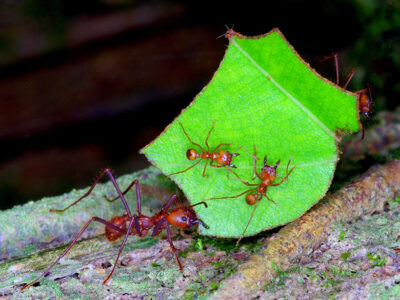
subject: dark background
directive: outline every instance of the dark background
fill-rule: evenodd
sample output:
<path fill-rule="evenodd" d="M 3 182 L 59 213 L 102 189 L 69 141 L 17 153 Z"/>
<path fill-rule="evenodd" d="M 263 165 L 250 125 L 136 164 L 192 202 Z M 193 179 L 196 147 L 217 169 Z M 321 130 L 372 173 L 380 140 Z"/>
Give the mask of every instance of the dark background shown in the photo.
<path fill-rule="evenodd" d="M 318 59 L 334 52 L 339 52 L 342 79 L 354 67 L 358 72 L 348 88 L 353 91 L 364 88 L 367 82 L 372 84 L 375 110 L 391 110 L 398 105 L 400 90 L 400 5 L 398 1 L 379 0 L 307 1 L 291 0 L 262 3 L 246 1 L 239 6 L 223 1 L 160 1 L 92 0 L 83 1 L 49 0 L 41 1 L 29 0 L 13 1 L 0 1 L 0 208 L 4 209 L 27 201 L 58 194 L 89 185 L 98 172 L 106 166 L 112 167 L 118 175 L 141 169 L 148 165 L 145 158 L 138 154 L 138 150 L 153 140 L 192 99 L 211 78 L 223 57 L 227 42 L 224 38 L 215 39 L 224 32 L 226 25 L 245 35 L 258 35 L 278 27 L 303 58 L 325 76 L 334 80 L 334 70 L 330 62 L 318 63 Z"/>

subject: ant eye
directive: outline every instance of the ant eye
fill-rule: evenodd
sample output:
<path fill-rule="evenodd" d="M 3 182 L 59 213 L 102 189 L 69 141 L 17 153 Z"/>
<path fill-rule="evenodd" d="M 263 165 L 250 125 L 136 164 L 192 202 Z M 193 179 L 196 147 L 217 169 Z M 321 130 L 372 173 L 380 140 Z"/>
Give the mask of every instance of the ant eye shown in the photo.
<path fill-rule="evenodd" d="M 182 219 L 182 221 L 187 221 L 187 217 L 185 216 L 183 216 Z"/>

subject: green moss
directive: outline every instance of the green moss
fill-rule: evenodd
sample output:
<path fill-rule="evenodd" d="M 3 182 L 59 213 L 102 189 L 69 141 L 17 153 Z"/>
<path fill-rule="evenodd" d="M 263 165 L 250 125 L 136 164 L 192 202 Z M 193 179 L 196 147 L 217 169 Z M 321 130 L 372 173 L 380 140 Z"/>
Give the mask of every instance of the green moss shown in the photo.
<path fill-rule="evenodd" d="M 124 251 L 132 251 L 136 249 L 144 249 L 149 248 L 153 246 L 158 243 L 159 240 L 151 237 L 152 236 L 145 236 L 147 237 L 139 238 L 136 237 L 136 238 L 134 242 L 131 242 L 125 246 Z"/>
<path fill-rule="evenodd" d="M 382 258 L 378 255 L 376 254 L 372 254 L 368 252 L 366 255 L 368 259 L 372 264 L 371 263 L 371 268 L 373 268 L 377 266 L 380 267 L 384 266 L 386 262 L 386 258 Z"/>
<path fill-rule="evenodd" d="M 210 286 L 210 289 L 213 291 L 217 290 L 219 286 L 218 285 L 216 282 L 212 282 Z"/>
<path fill-rule="evenodd" d="M 340 241 L 345 237 L 348 230 L 346 227 L 345 229 L 341 230 L 339 234 L 338 240 Z"/>
<path fill-rule="evenodd" d="M 347 260 L 351 255 L 351 253 L 349 252 L 345 252 L 341 254 L 341 258 L 344 260 Z"/>
<path fill-rule="evenodd" d="M 384 300 L 395 299 L 399 299 L 400 297 L 400 285 L 395 285 L 388 288 L 386 284 L 382 283 L 377 283 L 379 284 L 375 284 L 371 285 L 370 290 L 370 299 L 379 299 Z"/>

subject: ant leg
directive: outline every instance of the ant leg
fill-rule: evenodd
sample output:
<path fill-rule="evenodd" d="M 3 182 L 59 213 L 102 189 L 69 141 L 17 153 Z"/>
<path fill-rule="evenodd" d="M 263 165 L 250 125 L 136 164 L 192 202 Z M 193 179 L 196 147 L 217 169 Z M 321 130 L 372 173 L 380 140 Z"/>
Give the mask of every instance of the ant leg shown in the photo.
<path fill-rule="evenodd" d="M 172 241 L 171 234 L 169 227 L 169 224 L 170 223 L 166 222 L 166 227 L 165 227 L 167 232 L 168 240 L 170 244 L 170 247 L 172 251 L 175 256 L 179 266 L 180 270 L 183 271 L 183 268 L 181 263 L 176 252 L 176 249 Z"/>
<path fill-rule="evenodd" d="M 323 58 L 318 61 L 323 62 L 325 61 L 333 58 L 334 60 L 335 67 L 336 73 L 336 84 L 339 85 L 339 69 L 338 58 L 338 54 L 336 53 L 334 53 L 330 55 Z"/>
<path fill-rule="evenodd" d="M 286 174 L 288 174 L 288 168 L 291 162 L 293 157 L 290 157 L 290 158 L 286 167 Z"/>
<path fill-rule="evenodd" d="M 178 202 L 178 197 L 175 193 L 174 196 L 173 194 L 164 206 L 163 206 L 161 210 L 162 212 L 166 212 L 169 208 L 171 206 L 172 202 L 175 202 L 175 206 L 176 205 L 180 204 Z"/>
<path fill-rule="evenodd" d="M 206 167 L 207 169 L 208 157 L 206 160 L 206 163 L 205 163 L 202 175 L 202 177 L 207 177 L 205 175 Z"/>
<path fill-rule="evenodd" d="M 223 199 L 233 198 L 237 198 L 247 193 L 252 191 L 256 191 L 258 189 L 256 188 L 252 189 L 247 190 L 240 194 L 235 196 L 220 197 L 216 197 L 207 199 L 204 199 L 204 201 L 212 200 Z"/>
<path fill-rule="evenodd" d="M 362 135 L 361 139 L 364 139 L 365 135 L 365 126 L 362 125 Z"/>
<path fill-rule="evenodd" d="M 88 196 L 89 196 L 92 191 L 97 184 L 105 174 L 107 169 L 104 169 L 96 179 L 92 185 L 86 193 L 82 196 L 69 205 L 63 209 L 50 209 L 50 212 L 55 212 L 60 213 L 65 211 L 79 202 Z"/>
<path fill-rule="evenodd" d="M 125 190 L 125 191 L 122 192 L 122 195 L 125 195 L 134 185 L 139 183 L 140 182 L 136 179 L 134 180 L 133 180 Z M 118 198 L 119 200 L 119 196 L 117 196 L 114 198 L 110 199 L 105 195 L 102 196 L 106 199 L 105 200 L 111 203 L 117 200 Z M 136 188 L 136 192 L 138 193 L 138 185 Z"/>
<path fill-rule="evenodd" d="M 237 156 L 240 154 L 236 152 L 243 148 L 244 150 L 244 148 L 245 147 L 241 146 L 237 148 L 237 150 L 236 148 L 232 154 L 233 156 Z"/>
<path fill-rule="evenodd" d="M 66 255 L 77 241 L 79 238 L 92 222 L 95 221 L 99 222 L 112 229 L 116 231 L 122 232 L 126 234 L 130 231 L 129 230 L 126 232 L 123 230 L 108 222 L 103 219 L 96 217 L 92 217 L 76 235 L 70 243 L 70 244 L 64 252 L 54 261 L 42 275 L 35 280 L 23 286 L 20 290 L 21 291 L 34 284 L 40 281 L 44 276 L 48 274 L 53 267 Z"/>
<path fill-rule="evenodd" d="M 108 175 L 116 190 L 124 206 L 127 213 L 130 218 L 132 217 L 129 207 L 126 200 L 121 192 L 119 187 L 110 169 L 106 167 L 97 178 L 90 188 L 87 193 L 86 193 L 77 200 L 65 208 L 60 210 L 54 209 L 50 209 L 50 212 L 55 212 L 59 213 L 63 212 L 79 202 L 80 201 L 88 196 L 103 176 L 106 174 Z"/>
<path fill-rule="evenodd" d="M 195 166 L 202 161 L 202 158 L 200 159 L 195 163 L 189 167 L 181 171 L 176 172 L 168 175 L 166 175 L 166 177 L 170 177 L 170 176 L 178 174 L 183 173 L 189 170 Z"/>
<path fill-rule="evenodd" d="M 255 144 L 253 145 L 254 149 L 253 166 L 253 173 L 251 178 L 253 179 L 251 180 L 254 180 L 256 175 L 261 181 L 262 179 L 261 174 L 257 173 L 256 166 L 257 168 L 256 162 L 258 159 L 256 155 L 256 146 Z"/>
<path fill-rule="evenodd" d="M 253 144 L 254 148 L 254 155 L 250 154 L 245 148 L 241 146 L 247 155 L 253 158 L 253 171 L 251 179 L 254 180 L 256 176 L 260 179 L 261 179 L 261 176 L 257 173 L 256 168 L 256 161 L 260 159 L 256 156 L 256 146 L 254 145 Z"/>
<path fill-rule="evenodd" d="M 238 151 L 243 148 L 243 149 L 247 155 L 251 157 L 252 158 L 254 159 L 252 160 L 259 160 L 256 156 L 249 153 L 245 147 L 241 146 L 235 150 L 232 154 L 232 155 L 235 154 L 236 154 L 236 156 L 240 154 L 236 152 Z"/>
<path fill-rule="evenodd" d="M 272 186 L 277 186 L 281 184 L 286 181 L 287 181 L 288 178 L 291 173 L 296 167 L 295 165 L 294 167 L 292 167 L 289 171 L 288 173 L 286 169 L 286 171 L 287 173 L 285 177 L 283 178 L 282 178 L 281 182 L 274 184 L 269 185 Z M 287 167 L 287 169 L 289 164 L 291 160 L 291 159 L 290 159 L 288 164 Z"/>
<path fill-rule="evenodd" d="M 229 171 L 231 172 L 238 178 L 236 179 L 240 181 L 247 186 L 259 186 L 259 184 L 252 184 L 244 180 L 238 175 L 237 174 L 237 173 L 232 170 Z"/>
<path fill-rule="evenodd" d="M 164 222 L 165 224 L 165 219 L 163 219 L 159 221 L 155 226 L 151 235 L 151 237 L 154 237 L 161 233 L 161 232 L 163 228 Z"/>
<path fill-rule="evenodd" d="M 261 199 L 261 198 L 262 197 L 258 196 L 257 200 L 253 209 L 252 213 L 246 226 L 243 232 L 236 243 L 236 247 L 237 246 L 243 237 L 248 228 L 249 225 L 253 217 L 257 207 Z"/>
<path fill-rule="evenodd" d="M 207 149 L 208 152 L 210 152 L 209 146 L 208 143 L 208 139 L 211 133 L 211 132 L 214 128 L 215 124 L 215 120 L 214 120 L 211 128 L 209 132 L 208 133 L 207 138 L 206 136 L 205 142 Z"/>
<path fill-rule="evenodd" d="M 123 250 L 128 238 L 129 234 L 131 231 L 133 224 L 136 223 L 137 218 L 134 215 L 133 218 L 130 219 L 130 222 L 126 233 L 123 241 L 118 252 L 117 257 L 115 261 L 114 265 L 111 271 L 107 277 L 103 282 L 103 284 L 106 284 L 113 274 L 118 262 L 120 256 Z"/>
<path fill-rule="evenodd" d="M 182 128 L 184 133 L 188 139 L 190 143 L 191 143 L 196 146 L 197 146 L 202 150 L 200 151 L 205 152 L 203 148 L 198 144 L 192 141 L 185 130 L 181 122 L 178 119 L 178 121 Z"/>
<path fill-rule="evenodd" d="M 215 165 L 211 164 L 213 163 L 213 160 L 211 160 L 210 166 L 216 168 L 224 168 L 222 167 L 226 168 L 227 172 L 227 179 L 230 180 L 229 173 L 230 169 L 231 171 L 231 166 L 227 165 L 222 165 L 224 166 L 219 165 Z M 236 174 L 234 174 L 238 177 L 240 177 Z"/>
<path fill-rule="evenodd" d="M 216 152 L 218 149 L 219 148 L 222 146 L 229 146 L 233 144 L 231 143 L 222 143 L 220 144 L 216 147 L 214 148 L 213 152 Z"/>
<path fill-rule="evenodd" d="M 352 70 L 345 78 L 345 85 L 344 83 L 343 87 L 345 90 L 352 79 L 356 71 L 357 70 L 353 69 Z"/>
<path fill-rule="evenodd" d="M 359 90 L 352 93 L 358 94 L 361 95 L 359 94 L 363 94 L 367 91 L 366 87 L 365 89 Z"/>
<path fill-rule="evenodd" d="M 279 205 L 274 201 L 274 200 L 270 198 L 265 194 L 261 195 L 267 198 L 266 199 L 272 202 L 277 206 Z"/>
<path fill-rule="evenodd" d="M 286 167 L 286 174 L 285 176 L 289 175 L 288 174 L 288 168 L 291 162 L 293 157 L 290 157 L 290 158 Z M 276 169 L 278 166 L 280 162 L 280 161 L 279 159 L 277 163 L 276 163 L 274 168 Z M 278 175 L 276 176 L 283 180 L 284 180 L 286 179 Z"/>

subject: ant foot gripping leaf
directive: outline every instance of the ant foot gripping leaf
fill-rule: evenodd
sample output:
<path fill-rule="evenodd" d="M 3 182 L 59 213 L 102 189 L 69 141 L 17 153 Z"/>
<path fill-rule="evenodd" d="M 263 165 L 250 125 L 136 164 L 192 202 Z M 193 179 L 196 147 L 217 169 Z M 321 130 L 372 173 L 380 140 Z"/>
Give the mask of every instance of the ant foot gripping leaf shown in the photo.
<path fill-rule="evenodd" d="M 263 166 L 261 161 L 249 156 L 248 150 L 256 146 L 258 159 L 266 156 L 270 162 L 280 161 L 285 167 L 292 157 L 291 165 L 296 167 L 280 186 L 272 184 L 285 177 L 286 168 L 277 168 L 277 178 L 271 185 L 266 194 L 272 201 L 262 198 L 246 231 L 246 236 L 287 223 L 299 217 L 324 196 L 330 185 L 338 159 L 337 145 L 342 133 L 360 130 L 356 94 L 347 91 L 317 74 L 292 48 L 278 29 L 274 29 L 265 35 L 250 38 L 231 31 L 228 36 L 229 45 L 224 58 L 210 83 L 199 93 L 195 99 L 165 130 L 159 137 L 142 150 L 149 160 L 166 174 L 176 174 L 171 177 L 182 189 L 192 204 L 208 199 L 235 196 L 250 189 L 242 183 L 245 181 L 255 186 L 260 186 L 260 177 L 253 178 L 255 160 L 258 173 Z M 240 237 L 246 227 L 254 207 L 246 203 L 246 192 L 242 197 L 208 200 L 208 208 L 197 206 L 196 211 L 199 216 L 210 228 L 200 230 L 204 234 L 225 237 Z M 238 156 L 233 157 L 234 171 L 221 166 L 212 158 L 222 150 L 233 154 L 237 148 Z M 189 149 L 195 149 L 202 157 L 186 156 Z M 203 177 L 204 165 L 208 164 L 206 171 Z M 213 132 L 208 134 L 214 123 Z M 179 122 L 184 126 L 186 134 Z M 188 168 L 197 162 L 196 166 Z"/>

